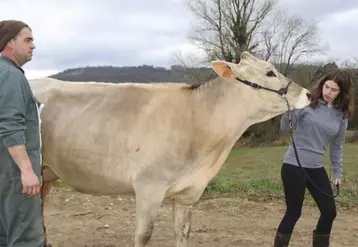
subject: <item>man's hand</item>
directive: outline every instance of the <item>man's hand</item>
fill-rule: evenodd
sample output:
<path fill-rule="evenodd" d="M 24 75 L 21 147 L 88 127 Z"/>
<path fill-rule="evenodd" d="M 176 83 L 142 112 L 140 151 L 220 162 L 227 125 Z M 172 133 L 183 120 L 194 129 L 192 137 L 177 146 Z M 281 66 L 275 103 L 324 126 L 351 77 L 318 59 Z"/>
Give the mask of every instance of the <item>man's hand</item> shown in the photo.
<path fill-rule="evenodd" d="M 38 178 L 34 172 L 32 168 L 31 169 L 27 169 L 21 170 L 21 179 L 23 187 L 23 193 L 27 194 L 30 197 L 32 197 L 40 193 L 41 189 L 41 186 Z"/>
<path fill-rule="evenodd" d="M 19 168 L 21 172 L 21 179 L 23 187 L 23 193 L 27 194 L 30 197 L 37 195 L 40 192 L 41 188 L 40 183 L 38 178 L 34 172 L 31 162 L 27 153 L 25 145 L 18 145 L 10 147 L 9 146 L 8 150 L 10 154 Z"/>
<path fill-rule="evenodd" d="M 340 185 L 341 184 L 341 180 L 339 179 L 332 179 L 332 184 L 335 185 Z"/>

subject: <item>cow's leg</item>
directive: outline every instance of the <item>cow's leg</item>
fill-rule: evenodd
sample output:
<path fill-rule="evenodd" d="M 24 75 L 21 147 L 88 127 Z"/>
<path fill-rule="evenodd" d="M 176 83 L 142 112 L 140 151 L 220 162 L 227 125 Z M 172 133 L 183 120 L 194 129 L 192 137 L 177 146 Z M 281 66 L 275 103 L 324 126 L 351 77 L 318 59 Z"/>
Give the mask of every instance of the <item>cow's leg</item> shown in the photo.
<path fill-rule="evenodd" d="M 173 206 L 173 211 L 174 229 L 176 240 L 176 247 L 187 247 L 187 244 L 191 228 L 192 205 L 184 205 L 178 202 L 179 201 L 174 201 Z"/>
<path fill-rule="evenodd" d="M 136 223 L 135 243 L 135 247 L 146 247 L 152 235 L 155 220 L 158 213 L 159 208 L 163 200 L 164 196 L 164 190 L 160 189 L 158 185 L 158 187 L 149 188 L 151 187 L 150 182 L 145 185 L 141 186 L 135 185 L 136 201 Z"/>
<path fill-rule="evenodd" d="M 50 247 L 52 246 L 49 242 L 47 238 L 45 223 L 44 216 L 44 206 L 46 198 L 49 193 L 53 183 L 58 179 L 58 177 L 51 169 L 46 166 L 44 166 L 42 170 L 42 177 L 43 181 L 41 191 L 42 206 L 42 210 L 43 226 L 45 234 L 45 247 Z"/>

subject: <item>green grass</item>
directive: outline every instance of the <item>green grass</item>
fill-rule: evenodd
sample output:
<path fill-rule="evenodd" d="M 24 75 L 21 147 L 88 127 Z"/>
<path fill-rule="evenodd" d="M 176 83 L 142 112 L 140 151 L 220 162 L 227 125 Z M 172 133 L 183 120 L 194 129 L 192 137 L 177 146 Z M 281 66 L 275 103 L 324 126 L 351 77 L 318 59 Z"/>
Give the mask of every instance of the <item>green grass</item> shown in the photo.
<path fill-rule="evenodd" d="M 73 188 L 72 187 L 68 185 L 61 180 L 56 180 L 55 184 L 54 186 L 58 188 L 69 189 Z"/>
<path fill-rule="evenodd" d="M 280 171 L 283 157 L 287 149 L 287 146 L 277 146 L 275 147 L 251 148 L 240 148 L 232 150 L 224 166 L 220 172 L 209 184 L 205 192 L 204 196 L 222 196 L 226 194 L 233 196 L 253 196 L 263 198 L 283 198 L 283 190 L 280 175 Z M 358 145 L 349 143 L 344 145 L 344 177 L 340 189 L 340 196 L 336 198 L 341 204 L 351 206 L 358 205 L 358 166 L 357 162 L 358 154 Z M 330 177 L 329 160 L 329 151 L 325 156 L 325 167 Z M 306 196 L 310 194 L 307 191 Z M 312 198 L 308 197 L 309 201 Z"/>

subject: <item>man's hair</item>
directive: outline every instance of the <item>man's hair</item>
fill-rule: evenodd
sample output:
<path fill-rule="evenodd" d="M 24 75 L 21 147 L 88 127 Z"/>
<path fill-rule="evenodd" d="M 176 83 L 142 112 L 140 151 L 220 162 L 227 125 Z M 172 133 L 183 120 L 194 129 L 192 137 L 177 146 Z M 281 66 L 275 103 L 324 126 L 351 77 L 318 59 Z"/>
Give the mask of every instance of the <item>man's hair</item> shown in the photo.
<path fill-rule="evenodd" d="M 26 27 L 30 29 L 31 30 L 29 26 L 25 23 L 21 21 L 15 20 L 4 20 L 0 22 L 0 52 L 3 51 L 3 50 L 8 42 L 12 39 L 16 37 L 21 30 Z"/>

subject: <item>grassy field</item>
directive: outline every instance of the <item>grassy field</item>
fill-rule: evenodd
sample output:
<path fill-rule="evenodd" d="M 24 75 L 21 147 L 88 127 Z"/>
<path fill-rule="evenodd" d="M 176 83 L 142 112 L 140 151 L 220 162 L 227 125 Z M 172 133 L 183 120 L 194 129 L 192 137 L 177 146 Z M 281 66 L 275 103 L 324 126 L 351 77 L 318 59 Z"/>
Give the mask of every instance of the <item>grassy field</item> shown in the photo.
<path fill-rule="evenodd" d="M 238 196 L 249 197 L 262 200 L 273 199 L 283 199 L 283 193 L 280 175 L 282 160 L 287 148 L 286 146 L 276 146 L 274 147 L 250 148 L 236 148 L 232 150 L 222 170 L 209 184 L 203 196 L 205 197 L 228 196 Z M 358 166 L 357 162 L 358 154 L 358 144 L 346 143 L 344 146 L 344 177 L 340 189 L 340 196 L 336 198 L 339 203 L 344 206 L 358 206 Z M 329 175 L 330 175 L 328 151 L 325 158 L 325 166 Z M 62 187 L 69 187 L 58 180 L 57 186 Z M 312 200 L 309 195 L 308 201 Z"/>
<path fill-rule="evenodd" d="M 287 146 L 278 146 L 274 147 L 252 148 L 243 148 L 233 149 L 219 175 L 212 180 L 206 190 L 206 196 L 228 195 L 231 196 L 250 196 L 262 199 L 275 198 L 283 198 L 283 192 L 280 175 L 280 171 L 283 157 L 287 149 Z M 344 155 L 343 159 L 344 169 L 344 177 L 340 189 L 340 195 L 336 199 L 342 205 L 351 206 L 358 205 L 358 166 L 357 162 L 358 154 L 358 144 L 348 143 L 344 145 Z M 325 167 L 330 177 L 329 158 L 329 151 L 325 156 Z M 312 197 L 307 197 L 309 201 Z M 306 195 L 309 195 L 308 190 Z"/>

